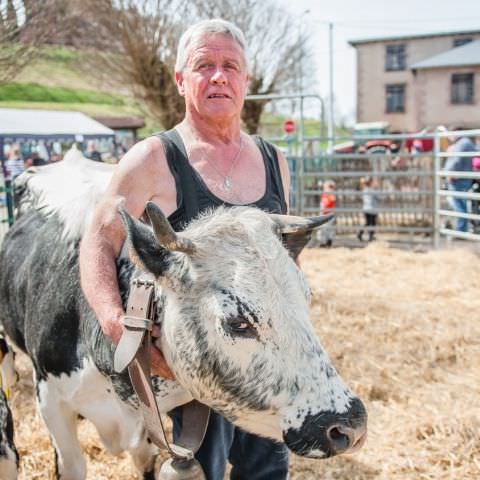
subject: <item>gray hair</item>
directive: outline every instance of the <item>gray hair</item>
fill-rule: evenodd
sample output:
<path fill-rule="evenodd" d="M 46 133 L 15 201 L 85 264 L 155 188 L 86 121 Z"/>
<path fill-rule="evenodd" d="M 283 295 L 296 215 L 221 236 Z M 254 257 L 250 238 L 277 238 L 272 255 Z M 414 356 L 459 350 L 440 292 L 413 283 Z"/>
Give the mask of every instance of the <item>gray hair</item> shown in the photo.
<path fill-rule="evenodd" d="M 247 63 L 247 46 L 244 34 L 240 29 L 231 22 L 218 18 L 201 21 L 189 27 L 182 35 L 179 41 L 175 67 L 175 71 L 182 72 L 184 69 L 188 60 L 187 55 L 187 51 L 192 42 L 199 37 L 205 34 L 221 34 L 229 36 L 239 45 L 244 54 L 245 60 Z"/>

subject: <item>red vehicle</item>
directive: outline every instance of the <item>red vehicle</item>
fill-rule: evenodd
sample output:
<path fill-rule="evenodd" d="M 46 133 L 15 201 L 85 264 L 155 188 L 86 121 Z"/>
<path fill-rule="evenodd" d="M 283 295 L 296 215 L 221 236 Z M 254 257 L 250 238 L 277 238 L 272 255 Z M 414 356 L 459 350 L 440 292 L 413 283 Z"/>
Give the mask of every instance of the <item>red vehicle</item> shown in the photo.
<path fill-rule="evenodd" d="M 404 147 L 410 154 L 412 151 L 423 152 L 433 151 L 433 138 L 424 138 L 420 139 L 410 138 L 399 141 L 392 139 L 375 139 L 375 136 L 388 135 L 390 126 L 388 122 L 378 122 L 357 123 L 354 128 L 353 135 L 353 141 L 351 141 L 336 145 L 334 149 L 335 153 L 393 153 L 398 152 L 403 144 Z M 431 129 L 424 129 L 421 133 L 430 133 Z M 368 140 L 361 137 L 368 137 Z"/>
<path fill-rule="evenodd" d="M 411 153 L 415 151 L 418 152 L 429 152 L 433 150 L 434 146 L 434 142 L 433 138 L 424 138 L 418 139 L 410 138 L 405 140 L 405 147 L 408 152 Z M 425 129 L 417 133 L 422 134 L 433 133 L 433 129 Z"/>
<path fill-rule="evenodd" d="M 370 122 L 366 123 L 357 123 L 354 128 L 353 133 L 353 140 L 335 146 L 334 151 L 337 153 L 380 153 L 390 151 L 390 152 L 398 150 L 398 143 L 388 139 L 375 139 L 375 136 L 379 136 L 388 134 L 389 123 L 385 122 Z M 361 137 L 368 137 L 368 140 Z"/>

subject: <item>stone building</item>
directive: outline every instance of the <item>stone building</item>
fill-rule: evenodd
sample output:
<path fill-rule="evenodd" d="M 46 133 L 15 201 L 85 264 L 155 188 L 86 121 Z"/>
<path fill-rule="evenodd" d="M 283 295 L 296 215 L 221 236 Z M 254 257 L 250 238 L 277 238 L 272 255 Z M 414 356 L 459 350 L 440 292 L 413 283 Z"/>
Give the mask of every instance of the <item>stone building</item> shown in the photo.
<path fill-rule="evenodd" d="M 391 131 L 416 131 L 441 124 L 451 127 L 480 128 L 480 30 L 472 31 L 448 32 L 397 37 L 355 40 L 349 42 L 357 50 L 357 122 L 385 121 L 389 123 Z"/>

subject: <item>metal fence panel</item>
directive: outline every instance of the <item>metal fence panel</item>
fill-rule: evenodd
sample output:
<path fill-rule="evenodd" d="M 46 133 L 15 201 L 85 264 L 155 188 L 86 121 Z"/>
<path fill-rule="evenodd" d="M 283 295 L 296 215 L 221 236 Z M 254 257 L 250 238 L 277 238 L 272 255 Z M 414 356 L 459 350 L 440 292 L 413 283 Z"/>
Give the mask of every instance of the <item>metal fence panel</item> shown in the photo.
<path fill-rule="evenodd" d="M 447 172 L 443 170 L 446 159 L 452 156 L 473 157 L 475 152 L 458 153 L 440 150 L 441 137 L 480 136 L 480 130 L 453 132 L 435 132 L 424 134 L 377 135 L 374 139 L 390 140 L 401 146 L 408 139 L 429 140 L 433 147 L 432 151 L 416 153 L 401 148 L 395 153 L 385 148 L 371 148 L 362 153 L 339 153 L 327 154 L 320 148 L 308 148 L 318 153 L 308 156 L 288 157 L 292 175 L 291 210 L 298 215 L 314 215 L 320 213 L 321 184 L 332 179 L 336 184 L 336 228 L 338 233 L 350 233 L 363 229 L 362 192 L 359 184 L 362 177 L 375 177 L 378 181 L 378 194 L 380 198 L 376 231 L 403 233 L 421 233 L 430 237 L 437 247 L 441 236 L 447 236 L 480 240 L 479 202 L 480 192 L 453 192 L 445 187 L 446 177 L 480 179 L 480 172 Z M 465 198 L 468 202 L 468 212 L 464 214 L 454 211 L 448 204 L 448 197 Z M 451 218 L 467 218 L 470 222 L 468 232 L 457 232 L 451 226 Z M 318 141 L 318 145 L 324 144 L 324 139 L 306 138 L 306 142 Z M 364 142 L 373 139 L 365 136 Z"/>
<path fill-rule="evenodd" d="M 378 181 L 378 193 L 380 199 L 378 211 L 379 221 L 374 230 L 381 232 L 406 233 L 427 235 L 432 238 L 434 246 L 439 246 L 441 237 L 454 237 L 480 241 L 480 192 L 453 192 L 444 186 L 447 176 L 474 179 L 480 184 L 480 172 L 445 172 L 443 168 L 446 159 L 452 156 L 474 157 L 475 152 L 453 153 L 440 150 L 441 138 L 452 136 L 480 136 L 480 130 L 457 132 L 435 132 L 426 134 L 376 135 L 375 139 L 389 139 L 400 145 L 407 139 L 430 139 L 433 143 L 433 151 L 413 154 L 404 148 L 395 153 L 381 148 L 371 149 L 364 153 L 328 153 L 324 152 L 325 138 L 301 138 L 308 146 L 300 149 L 303 155 L 287 157 L 291 175 L 290 208 L 292 213 L 300 215 L 317 215 L 320 211 L 321 185 L 327 180 L 334 180 L 336 184 L 336 231 L 341 234 L 358 232 L 364 225 L 360 179 L 367 176 L 375 177 Z M 0 169 L 0 242 L 13 220 L 12 200 L 10 182 L 6 182 Z M 468 213 L 460 213 L 450 208 L 448 201 L 451 196 L 467 200 Z M 452 222 L 462 217 L 469 221 L 469 230 L 465 232 L 456 231 L 452 226 Z M 364 137 L 365 142 L 372 138 Z"/>
<path fill-rule="evenodd" d="M 333 180 L 336 185 L 335 195 L 336 199 L 337 232 L 359 230 L 363 225 L 361 178 L 369 176 L 377 178 L 378 184 L 378 195 L 381 199 L 378 211 L 379 215 L 379 229 L 394 231 L 397 226 L 399 231 L 410 230 L 432 233 L 433 223 L 433 155 L 401 155 L 384 154 L 330 155 L 323 154 L 303 159 L 303 200 L 293 202 L 299 214 L 312 215 L 320 213 L 320 199 L 323 183 L 328 180 Z M 298 211 L 298 205 L 302 205 L 302 210 Z"/>

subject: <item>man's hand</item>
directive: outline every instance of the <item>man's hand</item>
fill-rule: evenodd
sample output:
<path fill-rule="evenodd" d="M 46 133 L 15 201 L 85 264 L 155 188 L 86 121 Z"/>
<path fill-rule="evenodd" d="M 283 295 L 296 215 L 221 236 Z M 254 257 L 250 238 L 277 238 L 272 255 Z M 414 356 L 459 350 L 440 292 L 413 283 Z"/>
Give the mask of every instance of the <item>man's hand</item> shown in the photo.
<path fill-rule="evenodd" d="M 122 309 L 115 315 L 110 316 L 106 321 L 100 322 L 102 330 L 105 335 L 110 338 L 115 345 L 118 345 L 123 332 L 123 320 L 124 314 Z"/>
<path fill-rule="evenodd" d="M 169 380 L 174 380 L 175 378 L 173 373 L 168 366 L 161 351 L 153 345 L 155 339 L 161 336 L 161 329 L 158 325 L 154 325 L 151 333 L 152 335 L 152 342 L 150 350 L 151 366 L 151 373 L 153 374 Z M 121 315 L 122 321 L 116 317 L 112 318 L 108 323 L 106 322 L 101 325 L 105 326 L 104 331 L 105 335 L 111 338 L 114 344 L 118 345 L 123 332 L 123 314 Z"/>

